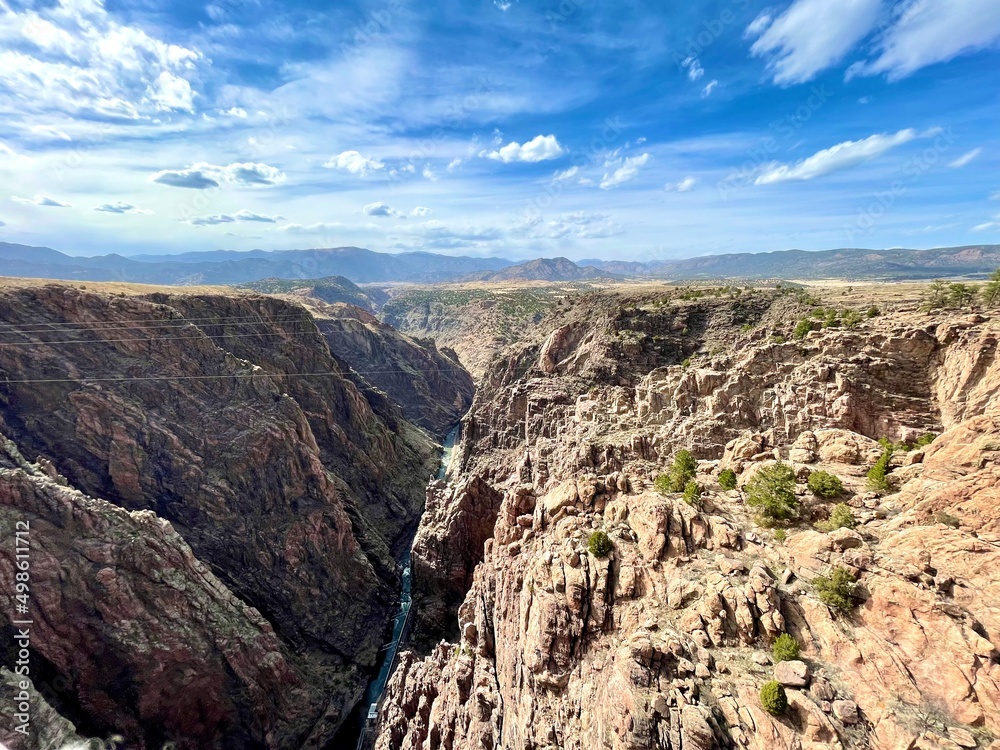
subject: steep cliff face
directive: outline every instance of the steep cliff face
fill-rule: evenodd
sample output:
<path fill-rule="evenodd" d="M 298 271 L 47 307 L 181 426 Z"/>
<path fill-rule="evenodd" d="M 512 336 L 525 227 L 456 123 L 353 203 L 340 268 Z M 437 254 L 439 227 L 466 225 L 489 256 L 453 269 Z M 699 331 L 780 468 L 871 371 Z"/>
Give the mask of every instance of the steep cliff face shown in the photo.
<path fill-rule="evenodd" d="M 29 516 L 38 550 L 32 588 L 36 619 L 46 623 L 32 641 L 33 657 L 63 688 L 62 702 L 96 734 L 123 733 L 129 747 L 157 747 L 169 738 L 183 747 L 322 747 L 360 694 L 393 607 L 397 578 L 393 556 L 422 508 L 424 483 L 435 467 L 435 444 L 367 383 L 355 384 L 344 372 L 308 312 L 298 305 L 268 297 L 187 295 L 111 296 L 52 286 L 4 292 L 0 301 L 3 341 L 0 345 L 0 431 L 65 487 L 9 459 L 0 483 L 5 520 Z M 12 611 L 13 547 L 4 540 L 2 617 Z"/>
<path fill-rule="evenodd" d="M 650 300 L 595 296 L 550 322 L 545 333 L 494 364 L 465 423 L 460 482 L 436 489 L 441 506 L 426 514 L 414 548 L 415 587 L 454 592 L 458 563 L 441 563 L 445 540 L 461 550 L 456 533 L 480 538 L 488 519 L 464 489 L 474 480 L 502 496 L 492 530 L 453 622 L 425 622 L 425 639 L 438 632 L 453 638 L 428 652 L 404 656 L 380 716 L 379 748 L 773 748 L 939 748 L 988 746 L 1000 733 L 1000 632 L 996 624 L 997 490 L 1000 467 L 1000 365 L 996 361 L 998 323 L 984 316 L 931 317 L 906 306 L 848 329 L 827 329 L 790 343 L 791 326 L 809 311 L 791 296 L 757 294 L 737 300 L 697 301 L 671 309 Z M 758 525 L 741 489 L 724 491 L 717 481 L 720 468 L 733 468 L 740 486 L 778 457 L 793 467 L 803 514 L 784 539 Z M 652 480 L 681 446 L 694 450 L 703 494 L 698 507 L 653 489 Z M 818 468 L 842 477 L 857 529 L 814 530 L 834 504 L 811 495 L 804 480 Z M 869 492 L 864 475 L 883 450 L 873 438 L 909 439 L 927 431 L 943 432 L 928 449 L 896 454 L 888 492 Z M 813 580 L 838 566 L 859 578 L 857 607 L 845 615 L 821 602 Z M 758 692 L 772 678 L 784 684 L 790 708 L 780 717 L 764 711 Z M 802 645 L 802 659 L 773 664 L 771 642 L 788 632 Z M 605 531 L 614 545 L 610 556 L 596 557 L 587 544 L 594 531 Z M 449 611 L 439 597 L 429 611 Z"/>
<path fill-rule="evenodd" d="M 358 307 L 342 304 L 325 304 L 313 300 L 309 304 L 333 354 L 354 370 L 362 372 L 365 379 L 386 393 L 393 402 L 399 405 L 405 418 L 443 439 L 447 433 L 464 415 L 471 405 L 475 391 L 474 379 L 462 366 L 454 352 L 446 348 L 440 351 L 432 339 L 416 340 L 402 334 Z"/>

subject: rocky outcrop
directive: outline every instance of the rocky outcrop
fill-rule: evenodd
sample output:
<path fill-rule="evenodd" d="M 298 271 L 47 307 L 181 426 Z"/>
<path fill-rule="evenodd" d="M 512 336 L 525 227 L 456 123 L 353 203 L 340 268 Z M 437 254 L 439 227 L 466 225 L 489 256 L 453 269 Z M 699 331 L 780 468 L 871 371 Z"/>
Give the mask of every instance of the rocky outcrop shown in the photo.
<path fill-rule="evenodd" d="M 62 488 L 25 475 L 24 461 L 9 460 L 0 487 L 9 518 L 25 513 L 37 519 L 36 606 L 47 625 L 32 642 L 34 657 L 67 685 L 65 703 L 92 718 L 91 735 L 121 731 L 129 747 L 159 747 L 167 736 L 182 746 L 295 747 L 327 743 L 363 689 L 364 673 L 375 664 L 383 630 L 395 605 L 397 575 L 393 558 L 423 507 L 423 486 L 436 460 L 434 443 L 369 386 L 359 387 L 347 376 L 306 309 L 268 297 L 187 295 L 115 296 L 50 286 L 6 292 L 0 300 L 4 342 L 0 347 L 0 430 Z M 13 591 L 11 546 L 2 549 L 4 593 Z"/>
<path fill-rule="evenodd" d="M 535 341 L 510 351 L 490 369 L 464 426 L 460 477 L 475 476 L 503 495 L 494 525 L 446 643 L 402 658 L 379 716 L 379 749 L 486 748 L 850 748 L 987 747 L 999 733 L 997 703 L 1000 633 L 995 622 L 998 484 L 996 322 L 986 318 L 931 319 L 913 309 L 871 319 L 852 330 L 824 330 L 792 344 L 780 340 L 803 311 L 792 296 L 742 295 L 739 300 L 697 301 L 677 308 L 608 296 L 553 319 Z M 802 516 L 783 537 L 759 526 L 741 491 L 751 477 L 778 460 L 792 464 Z M 678 447 L 692 448 L 699 461 L 697 507 L 650 487 Z M 427 515 L 413 554 L 443 538 L 441 518 L 449 519 L 452 544 L 467 525 L 480 535 L 484 519 L 463 525 L 463 496 L 442 486 L 438 500 L 452 505 Z M 875 439 L 910 440 L 926 432 L 944 432 L 928 448 L 898 453 L 890 464 L 890 492 L 868 491 L 864 474 L 884 450 Z M 853 610 L 844 614 L 822 602 L 813 580 L 839 566 L 858 578 Z M 814 469 L 837 474 L 847 488 L 844 497 L 828 501 L 813 496 L 804 484 Z M 786 685 L 789 708 L 780 718 L 764 710 L 758 692 L 772 678 Z M 775 665 L 769 647 L 782 632 L 792 634 L 802 646 L 801 660 Z M 839 500 L 850 504 L 857 528 L 814 529 Z M 607 533 L 613 551 L 599 558 L 588 543 L 595 532 Z M 717 483 L 720 468 L 734 469 L 739 490 L 725 491 Z M 437 581 L 448 575 L 432 568 L 422 572 Z"/>
<path fill-rule="evenodd" d="M 402 334 L 359 308 L 348 305 L 324 305 L 313 302 L 310 306 L 333 354 L 370 383 L 385 392 L 394 403 L 399 405 L 406 419 L 426 429 L 440 439 L 463 417 L 471 405 L 476 390 L 472 377 L 459 363 L 455 355 L 439 351 L 433 339 L 416 340 Z"/>

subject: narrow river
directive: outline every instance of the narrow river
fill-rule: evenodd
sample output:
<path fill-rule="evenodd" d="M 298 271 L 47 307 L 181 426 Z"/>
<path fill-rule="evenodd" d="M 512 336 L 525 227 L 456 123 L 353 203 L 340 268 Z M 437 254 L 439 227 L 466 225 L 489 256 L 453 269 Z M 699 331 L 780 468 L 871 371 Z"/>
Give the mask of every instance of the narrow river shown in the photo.
<path fill-rule="evenodd" d="M 390 643 L 384 646 L 380 669 L 377 676 L 370 684 L 362 701 L 345 723 L 344 727 L 338 734 L 338 740 L 347 732 L 351 738 L 357 737 L 357 750 L 367 750 L 374 745 L 374 724 L 380 701 L 396 663 L 399 650 L 405 642 L 410 617 L 411 597 L 411 580 L 410 551 L 411 539 L 404 556 L 399 562 L 402 567 L 402 576 L 399 607 L 394 619 Z M 436 478 L 442 481 L 446 476 L 460 433 L 461 425 L 456 425 L 448 434 L 444 443 L 440 466 Z"/>

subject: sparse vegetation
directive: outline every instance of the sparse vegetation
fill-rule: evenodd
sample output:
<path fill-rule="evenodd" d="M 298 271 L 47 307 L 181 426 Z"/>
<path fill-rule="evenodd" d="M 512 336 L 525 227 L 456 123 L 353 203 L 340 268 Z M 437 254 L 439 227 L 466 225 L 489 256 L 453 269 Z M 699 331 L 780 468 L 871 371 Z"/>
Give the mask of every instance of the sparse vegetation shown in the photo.
<path fill-rule="evenodd" d="M 813 324 L 811 320 L 807 319 L 802 319 L 797 324 L 793 332 L 793 338 L 797 340 L 804 339 L 813 328 Z"/>
<path fill-rule="evenodd" d="M 937 435 L 933 433 L 926 433 L 919 437 L 914 443 L 912 447 L 915 448 L 921 448 L 925 447 L 929 445 L 936 439 Z"/>
<path fill-rule="evenodd" d="M 770 714 L 776 716 L 784 714 L 788 707 L 788 702 L 786 693 L 782 685 L 775 680 L 771 680 L 763 685 L 760 692 L 760 699 L 762 708 Z"/>
<path fill-rule="evenodd" d="M 866 315 L 869 319 L 877 317 L 881 314 L 880 310 L 877 306 L 873 305 L 867 309 Z"/>
<path fill-rule="evenodd" d="M 777 542 L 782 544 L 786 541 L 787 537 L 787 532 L 784 528 L 779 528 L 774 531 L 774 537 Z"/>
<path fill-rule="evenodd" d="M 737 488 L 737 475 L 733 469 L 723 469 L 718 476 L 718 481 L 721 488 L 725 490 L 732 490 Z"/>
<path fill-rule="evenodd" d="M 844 503 L 840 503 L 835 506 L 828 519 L 815 524 L 816 528 L 822 531 L 829 532 L 841 528 L 855 528 L 857 523 L 852 510 L 849 506 Z"/>
<path fill-rule="evenodd" d="M 688 482 L 694 479 L 697 469 L 697 463 L 690 451 L 683 449 L 675 454 L 673 463 L 668 473 L 659 475 L 654 483 L 655 488 L 662 494 L 674 492 L 683 492 Z"/>
<path fill-rule="evenodd" d="M 687 504 L 700 509 L 702 502 L 702 491 L 698 484 L 693 479 L 685 485 L 683 493 L 683 499 Z"/>
<path fill-rule="evenodd" d="M 810 491 L 818 497 L 826 499 L 838 497 L 842 495 L 844 491 L 843 483 L 837 476 L 825 471 L 814 471 L 810 473 L 807 484 Z"/>
<path fill-rule="evenodd" d="M 812 581 L 821 601 L 831 608 L 844 613 L 850 612 L 856 606 L 857 592 L 857 578 L 845 568 L 838 566 L 831 571 L 829 576 L 818 576 Z"/>
<path fill-rule="evenodd" d="M 940 511 L 934 515 L 934 522 L 945 525 L 952 528 L 959 528 L 961 524 L 960 519 L 955 516 L 943 511 Z"/>
<path fill-rule="evenodd" d="M 880 442 L 883 446 L 883 452 L 875 464 L 867 473 L 867 485 L 870 490 L 881 492 L 889 491 L 890 485 L 888 480 L 889 464 L 894 453 L 897 447 L 884 438 Z"/>
<path fill-rule="evenodd" d="M 980 291 L 978 287 L 961 282 L 954 282 L 947 284 L 940 280 L 935 280 L 928 288 L 922 300 L 922 310 L 931 311 L 942 309 L 961 309 L 974 306 Z M 990 288 L 994 281 L 993 276 L 984 290 L 984 302 L 988 305 L 995 304 L 995 295 L 1000 294 L 1000 290 L 994 292 L 993 303 L 985 299 L 990 293 Z"/>
<path fill-rule="evenodd" d="M 758 511 L 757 520 L 762 526 L 771 527 L 785 526 L 798 517 L 800 502 L 795 493 L 795 474 L 792 468 L 786 464 L 779 462 L 761 469 L 747 484 L 745 490 L 748 505 Z"/>
<path fill-rule="evenodd" d="M 588 542 L 588 548 L 591 554 L 599 558 L 604 558 L 613 550 L 613 544 L 608 536 L 603 530 L 596 530 L 590 536 Z"/>
<path fill-rule="evenodd" d="M 992 273 L 982 291 L 981 296 L 981 300 L 986 307 L 991 307 L 1000 306 L 1000 268 Z"/>
<path fill-rule="evenodd" d="M 776 662 L 785 661 L 789 661 L 798 659 L 800 654 L 800 646 L 797 640 L 791 634 L 783 633 L 777 637 L 772 645 L 772 654 Z"/>

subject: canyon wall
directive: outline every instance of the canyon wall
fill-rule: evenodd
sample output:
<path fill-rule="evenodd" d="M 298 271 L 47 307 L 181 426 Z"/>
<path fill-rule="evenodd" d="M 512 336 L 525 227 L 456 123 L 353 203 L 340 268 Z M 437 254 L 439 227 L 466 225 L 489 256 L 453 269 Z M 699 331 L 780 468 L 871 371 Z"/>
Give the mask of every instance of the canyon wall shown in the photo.
<path fill-rule="evenodd" d="M 759 292 L 722 299 L 665 303 L 655 296 L 592 295 L 558 311 L 536 338 L 512 349 L 490 367 L 464 426 L 458 469 L 449 483 L 435 487 L 413 549 L 415 592 L 421 592 L 422 632 L 394 675 L 379 720 L 379 749 L 486 748 L 915 748 L 1000 747 L 1000 657 L 996 567 L 1000 560 L 997 514 L 1000 471 L 1000 366 L 996 360 L 999 325 L 990 315 L 922 313 L 915 304 L 899 304 L 850 328 L 826 328 L 792 339 L 794 323 L 810 313 L 801 295 Z M 776 458 L 793 466 L 802 518 L 782 535 L 759 525 L 740 488 Z M 830 515 L 833 503 L 810 494 L 804 480 L 820 468 L 841 477 L 857 527 L 824 532 L 812 526 Z M 696 506 L 652 486 L 679 448 L 693 450 L 702 499 Z M 892 458 L 889 490 L 870 491 L 865 474 L 884 449 L 875 439 L 910 440 L 928 432 L 941 433 L 927 449 L 901 450 Z M 814 580 L 838 567 L 858 577 L 857 608 L 843 614 L 820 601 Z M 790 709 L 779 718 L 764 710 L 757 692 L 771 678 L 785 685 Z M 801 659 L 774 664 L 770 645 L 781 632 L 793 635 L 803 647 Z M 587 544 L 594 531 L 606 532 L 614 548 L 608 556 L 596 556 Z M 717 478 L 723 467 L 736 471 L 739 489 L 723 490 Z"/>
<path fill-rule="evenodd" d="M 422 510 L 425 484 L 436 468 L 438 446 L 383 393 L 337 360 L 311 314 L 298 304 L 256 295 L 109 294 L 55 285 L 0 293 L 0 429 L 6 447 L 0 465 L 0 587 L 0 626 L 8 629 L 13 603 L 15 522 L 24 519 L 31 527 L 34 689 L 87 736 L 121 735 L 128 748 L 201 747 L 279 748 L 324 747 L 362 692 L 396 603 L 398 576 L 394 556 L 403 550 Z"/>

